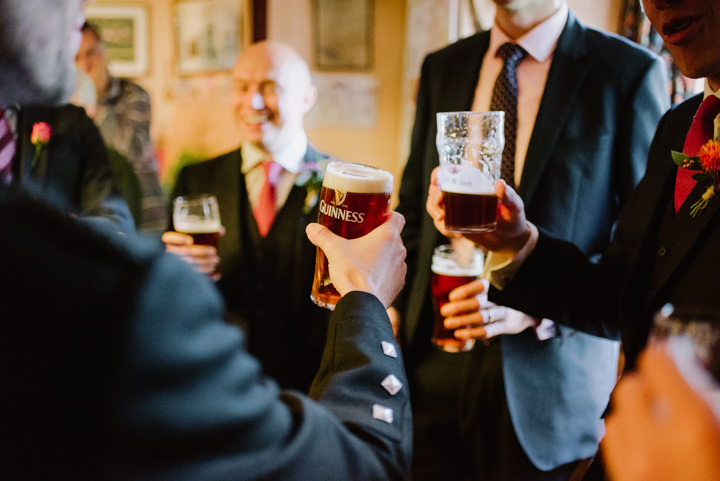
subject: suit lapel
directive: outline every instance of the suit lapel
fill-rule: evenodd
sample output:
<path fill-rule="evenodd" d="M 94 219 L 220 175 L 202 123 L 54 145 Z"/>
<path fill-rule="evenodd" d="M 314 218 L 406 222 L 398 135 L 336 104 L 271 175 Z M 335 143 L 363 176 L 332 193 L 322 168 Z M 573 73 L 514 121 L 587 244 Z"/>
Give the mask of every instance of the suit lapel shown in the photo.
<path fill-rule="evenodd" d="M 18 176 L 17 181 L 20 185 L 27 185 L 30 180 L 40 185 L 44 185 L 47 173 L 48 163 L 48 152 L 50 145 L 45 146 L 34 166 L 33 161 L 35 154 L 35 148 L 31 142 L 31 137 L 33 118 L 21 109 L 18 113 L 18 119 L 17 124 L 18 134 L 16 158 L 19 164 L 15 172 Z"/>
<path fill-rule="evenodd" d="M 579 23 L 573 14 L 569 13 L 568 21 L 558 41 L 549 72 L 545 89 L 535 122 L 528 148 L 518 191 L 525 203 L 530 203 L 557 142 L 570 114 L 577 104 L 580 88 L 589 68 L 586 52 L 584 27 Z M 570 77 L 566 72 L 574 72 Z"/>
<path fill-rule="evenodd" d="M 220 213 L 225 232 L 223 239 L 226 243 L 239 246 L 238 253 L 243 251 L 242 238 L 240 227 L 242 223 L 241 217 L 243 210 L 242 202 L 247 202 L 246 190 L 241 171 L 242 159 L 240 148 L 229 156 L 226 161 L 221 164 L 219 170 L 216 174 L 218 179 L 228 179 L 223 182 L 216 182 L 213 187 L 220 202 Z M 202 190 L 202 186 L 197 186 Z"/>
<path fill-rule="evenodd" d="M 437 112 L 450 111 L 464 111 L 471 110 L 484 55 L 489 47 L 490 35 L 489 31 L 479 33 L 470 39 L 462 62 L 456 62 L 446 66 L 441 82 L 442 84 L 438 93 L 439 97 Z"/>

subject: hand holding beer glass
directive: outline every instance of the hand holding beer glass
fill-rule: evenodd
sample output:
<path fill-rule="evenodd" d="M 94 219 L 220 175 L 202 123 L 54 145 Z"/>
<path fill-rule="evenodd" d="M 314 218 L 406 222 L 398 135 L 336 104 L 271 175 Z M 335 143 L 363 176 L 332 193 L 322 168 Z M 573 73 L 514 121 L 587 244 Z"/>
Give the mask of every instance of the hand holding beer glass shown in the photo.
<path fill-rule="evenodd" d="M 470 233 L 492 231 L 496 225 L 497 198 L 495 192 L 495 183 L 499 178 L 502 153 L 504 146 L 504 112 L 500 111 L 491 112 L 437 112 L 437 130 L 436 143 L 440 160 L 439 186 L 442 191 L 445 208 L 445 228 L 451 232 Z"/>
<path fill-rule="evenodd" d="M 218 277 L 217 267 L 219 262 L 217 247 L 222 230 L 218 204 L 216 197 L 208 194 L 200 194 L 177 197 L 173 202 L 173 223 L 175 232 L 166 232 L 162 238 L 166 245 L 168 251 L 179 255 L 195 266 L 196 270 L 214 278 Z"/>
<path fill-rule="evenodd" d="M 389 207 L 393 184 L 393 175 L 387 171 L 364 165 L 346 162 L 336 161 L 328 164 L 324 177 L 319 202 L 318 223 L 327 227 L 334 233 L 347 239 L 353 239 L 363 236 L 385 222 L 389 214 Z M 314 279 L 311 295 L 311 299 L 318 305 L 332 310 L 341 296 L 333 285 L 329 276 L 328 261 L 322 249 L 318 248 L 317 252 Z"/>
<path fill-rule="evenodd" d="M 449 293 L 455 289 L 471 282 L 479 277 L 482 271 L 483 263 L 483 252 L 479 249 L 459 250 L 450 245 L 442 245 L 435 248 L 432 260 L 431 288 L 435 321 L 432 338 L 432 342 L 441 349 L 447 352 L 461 352 L 470 350 L 474 347 L 475 339 L 459 339 L 454 336 L 454 329 L 447 329 L 444 325 L 444 318 L 440 312 L 441 308 L 449 302 Z"/>

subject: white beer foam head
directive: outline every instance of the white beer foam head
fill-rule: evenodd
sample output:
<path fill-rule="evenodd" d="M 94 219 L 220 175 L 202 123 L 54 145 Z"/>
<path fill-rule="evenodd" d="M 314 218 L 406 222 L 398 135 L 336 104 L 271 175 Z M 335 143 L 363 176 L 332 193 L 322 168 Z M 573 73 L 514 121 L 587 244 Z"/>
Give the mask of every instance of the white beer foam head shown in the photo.
<path fill-rule="evenodd" d="M 327 167 L 322 185 L 327 188 L 346 192 L 365 193 L 391 193 L 393 185 L 393 176 L 391 173 L 381 169 L 361 164 L 335 161 L 330 163 Z"/>
<path fill-rule="evenodd" d="M 179 232 L 196 233 L 212 233 L 220 231 L 220 221 L 216 219 L 205 219 L 197 217 L 188 217 L 181 220 L 174 220 L 174 224 L 175 230 Z"/>
<path fill-rule="evenodd" d="M 446 249 L 443 256 L 438 254 L 437 249 L 432 259 L 431 271 L 435 273 L 450 276 L 480 276 L 483 268 L 483 253 L 478 249 L 472 249 L 471 251 L 462 253 L 451 249 Z"/>

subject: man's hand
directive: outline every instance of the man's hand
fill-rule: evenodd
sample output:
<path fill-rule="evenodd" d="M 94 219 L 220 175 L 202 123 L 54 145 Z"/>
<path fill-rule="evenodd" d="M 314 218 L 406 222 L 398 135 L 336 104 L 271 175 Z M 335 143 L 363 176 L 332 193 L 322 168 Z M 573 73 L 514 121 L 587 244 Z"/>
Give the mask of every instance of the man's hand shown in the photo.
<path fill-rule="evenodd" d="M 717 479 L 720 472 L 720 422 L 704 399 L 693 390 L 680 373 L 671 357 L 656 347 L 648 347 L 639 359 L 637 372 L 625 375 L 620 381 L 613 394 L 613 410 L 607 422 L 607 435 L 601 444 L 611 477 L 615 481 L 701 481 Z"/>
<path fill-rule="evenodd" d="M 405 263 L 406 250 L 400 238 L 400 233 L 405 223 L 403 215 L 392 211 L 387 221 L 365 236 L 351 240 L 338 236 L 322 225 L 315 223 L 309 224 L 306 230 L 309 239 L 313 244 L 322 249 L 328 260 L 331 280 L 340 294 L 344 295 L 352 291 L 363 291 L 375 295 L 387 309 L 403 287 L 407 267 Z"/>
<path fill-rule="evenodd" d="M 194 244 L 192 236 L 172 231 L 167 231 L 162 236 L 162 240 L 166 246 L 166 251 L 178 255 L 184 260 L 193 266 L 196 271 L 206 275 L 216 281 L 221 277 L 218 271 L 218 267 L 220 260 L 217 250 L 214 246 Z"/>
<path fill-rule="evenodd" d="M 467 234 L 461 234 L 476 244 L 489 250 L 503 253 L 511 257 L 521 249 L 530 237 L 530 228 L 525 217 L 524 206 L 522 200 L 513 189 L 507 186 L 504 181 L 499 180 L 494 187 L 499 201 L 497 212 L 497 228 L 493 231 L 485 233 Z M 438 185 L 438 178 L 439 167 L 436 167 L 433 172 L 426 205 L 427 212 L 431 216 L 438 231 L 449 238 L 456 238 L 460 234 L 449 232 L 445 226 L 445 208 L 442 193 Z"/>

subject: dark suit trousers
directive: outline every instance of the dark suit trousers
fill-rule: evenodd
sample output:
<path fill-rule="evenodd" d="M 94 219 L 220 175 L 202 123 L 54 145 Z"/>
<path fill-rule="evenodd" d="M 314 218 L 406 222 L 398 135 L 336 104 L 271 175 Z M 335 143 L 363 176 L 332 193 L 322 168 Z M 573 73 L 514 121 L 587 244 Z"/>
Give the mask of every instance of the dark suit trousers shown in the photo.
<path fill-rule="evenodd" d="M 526 456 L 515 435 L 507 405 L 502 373 L 501 343 L 492 340 L 488 345 L 478 342 L 472 352 L 464 353 L 446 353 L 431 345 L 420 361 L 410 368 L 408 373 L 411 378 L 411 397 L 414 419 L 414 450 L 412 472 L 414 481 L 456 480 L 461 481 L 568 481 L 577 467 L 577 463 L 571 463 L 547 472 L 539 471 Z"/>

